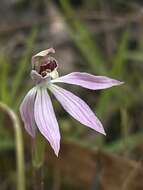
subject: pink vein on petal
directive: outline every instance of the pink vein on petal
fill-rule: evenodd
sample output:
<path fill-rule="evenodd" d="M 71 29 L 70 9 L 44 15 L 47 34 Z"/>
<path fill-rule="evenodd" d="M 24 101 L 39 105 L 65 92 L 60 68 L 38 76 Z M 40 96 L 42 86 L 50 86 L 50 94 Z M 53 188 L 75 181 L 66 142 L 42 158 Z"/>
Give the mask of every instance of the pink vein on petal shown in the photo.
<path fill-rule="evenodd" d="M 103 76 L 97 76 L 87 73 L 77 72 L 73 72 L 64 76 L 62 76 L 56 79 L 52 80 L 52 83 L 61 82 L 69 84 L 72 84 L 82 86 L 82 87 L 94 90 L 97 90 L 109 88 L 113 86 L 115 86 L 123 84 L 124 83 L 117 80 L 107 77 Z"/>
<path fill-rule="evenodd" d="M 36 88 L 32 88 L 27 94 L 24 99 L 20 106 L 20 112 L 22 119 L 23 120 L 26 131 L 33 137 L 35 137 L 36 128 L 35 124 L 34 113 L 34 103 L 37 89 L 36 91 Z"/>
<path fill-rule="evenodd" d="M 99 120 L 92 111 L 86 103 L 81 99 L 77 96 L 70 92 L 56 85 L 54 85 L 52 84 L 49 88 L 54 95 L 61 104 L 66 111 L 73 117 L 81 123 L 95 130 L 100 133 L 104 134 L 105 136 L 105 132 L 103 127 L 100 121 Z"/>
<path fill-rule="evenodd" d="M 58 156 L 59 151 L 60 147 L 60 135 L 59 128 L 55 115 L 52 104 L 51 100 L 48 94 L 46 89 L 44 88 L 40 88 L 42 89 L 38 89 L 37 96 L 35 102 L 34 111 L 35 119 L 37 126 L 38 127 L 40 131 L 45 137 L 49 142 L 51 146 L 54 150 L 56 155 Z"/>

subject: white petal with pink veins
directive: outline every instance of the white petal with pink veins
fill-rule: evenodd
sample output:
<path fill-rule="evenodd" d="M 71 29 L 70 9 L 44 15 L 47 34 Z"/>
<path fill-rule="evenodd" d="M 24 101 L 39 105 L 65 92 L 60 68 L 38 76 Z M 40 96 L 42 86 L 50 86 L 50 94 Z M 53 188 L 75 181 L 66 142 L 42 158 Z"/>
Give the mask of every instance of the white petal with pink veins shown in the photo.
<path fill-rule="evenodd" d="M 107 77 L 103 76 L 97 76 L 87 73 L 77 72 L 73 72 L 71 73 L 60 77 L 51 81 L 53 83 L 61 82 L 62 83 L 72 84 L 82 86 L 82 87 L 94 90 L 97 90 L 109 88 L 113 86 L 115 86 L 123 84 L 124 83 L 117 80 Z"/>
<path fill-rule="evenodd" d="M 61 104 L 66 111 L 73 117 L 81 123 L 95 130 L 100 133 L 104 134 L 105 136 L 105 132 L 103 127 L 101 123 L 89 107 L 84 101 L 72 93 L 56 85 L 54 85 L 52 84 L 49 88 L 53 94 L 54 94 L 57 99 Z"/>
<path fill-rule="evenodd" d="M 26 131 L 33 137 L 35 137 L 36 125 L 35 126 L 34 111 L 34 105 L 36 94 L 36 87 L 33 88 L 28 92 L 20 106 L 20 111 L 22 119 L 23 120 Z"/>
<path fill-rule="evenodd" d="M 58 156 L 59 151 L 60 147 L 60 135 L 58 123 L 56 118 L 55 115 L 51 100 L 47 92 L 47 89 L 43 88 L 39 88 L 37 91 L 37 94 L 35 102 L 34 111 L 35 119 L 37 126 L 38 127 L 40 131 L 43 135 L 49 142 L 51 146 L 54 150 L 56 155 Z"/>

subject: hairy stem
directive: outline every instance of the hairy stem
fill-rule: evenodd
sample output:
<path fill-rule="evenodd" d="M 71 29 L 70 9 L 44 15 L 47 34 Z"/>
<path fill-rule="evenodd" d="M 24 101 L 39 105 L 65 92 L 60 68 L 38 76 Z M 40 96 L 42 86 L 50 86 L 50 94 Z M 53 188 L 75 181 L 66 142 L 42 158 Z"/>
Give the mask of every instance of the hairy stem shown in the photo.
<path fill-rule="evenodd" d="M 44 166 L 43 168 L 44 161 L 45 145 L 45 141 L 41 135 L 39 133 L 34 141 L 33 146 L 32 158 L 33 166 L 33 176 L 34 182 L 33 180 L 34 185 L 33 183 L 34 190 L 44 190 Z"/>

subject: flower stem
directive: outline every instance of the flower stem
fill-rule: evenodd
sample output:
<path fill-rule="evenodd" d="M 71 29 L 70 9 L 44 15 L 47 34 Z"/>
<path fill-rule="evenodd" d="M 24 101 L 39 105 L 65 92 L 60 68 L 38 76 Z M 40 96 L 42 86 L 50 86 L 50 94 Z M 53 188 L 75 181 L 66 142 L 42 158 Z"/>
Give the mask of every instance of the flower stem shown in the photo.
<path fill-rule="evenodd" d="M 43 165 L 44 161 L 45 145 L 45 141 L 41 135 L 39 134 L 38 134 L 34 142 L 33 147 L 32 159 L 33 165 L 33 176 L 34 182 L 33 180 L 34 184 L 34 190 L 44 190 L 44 170 Z"/>
<path fill-rule="evenodd" d="M 42 166 L 38 168 L 34 168 L 33 173 L 33 178 L 34 186 L 33 184 L 34 190 L 44 190 L 44 177 L 43 166 Z"/>
<path fill-rule="evenodd" d="M 16 154 L 17 170 L 17 190 L 25 190 L 25 180 L 24 163 L 24 156 L 23 143 L 23 139 L 20 125 L 19 120 L 15 112 L 9 107 L 5 104 L 1 102 L 0 103 L 0 107 L 2 110 L 8 114 L 12 121 L 14 129 L 16 142 Z"/>

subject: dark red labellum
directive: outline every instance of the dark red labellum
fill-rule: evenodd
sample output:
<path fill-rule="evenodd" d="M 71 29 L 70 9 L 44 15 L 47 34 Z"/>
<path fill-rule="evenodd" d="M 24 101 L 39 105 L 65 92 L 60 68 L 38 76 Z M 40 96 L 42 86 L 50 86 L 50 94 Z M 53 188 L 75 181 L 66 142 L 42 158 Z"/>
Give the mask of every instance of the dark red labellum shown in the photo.
<path fill-rule="evenodd" d="M 56 67 L 57 69 L 57 64 L 56 60 L 49 60 L 46 64 L 42 64 L 40 67 L 39 75 L 40 74 L 41 74 L 45 71 L 49 72 L 48 71 L 50 72 L 54 70 Z"/>
<path fill-rule="evenodd" d="M 57 69 L 57 62 L 55 60 L 51 60 L 48 64 L 47 66 L 49 70 L 53 71 L 56 67 Z"/>

